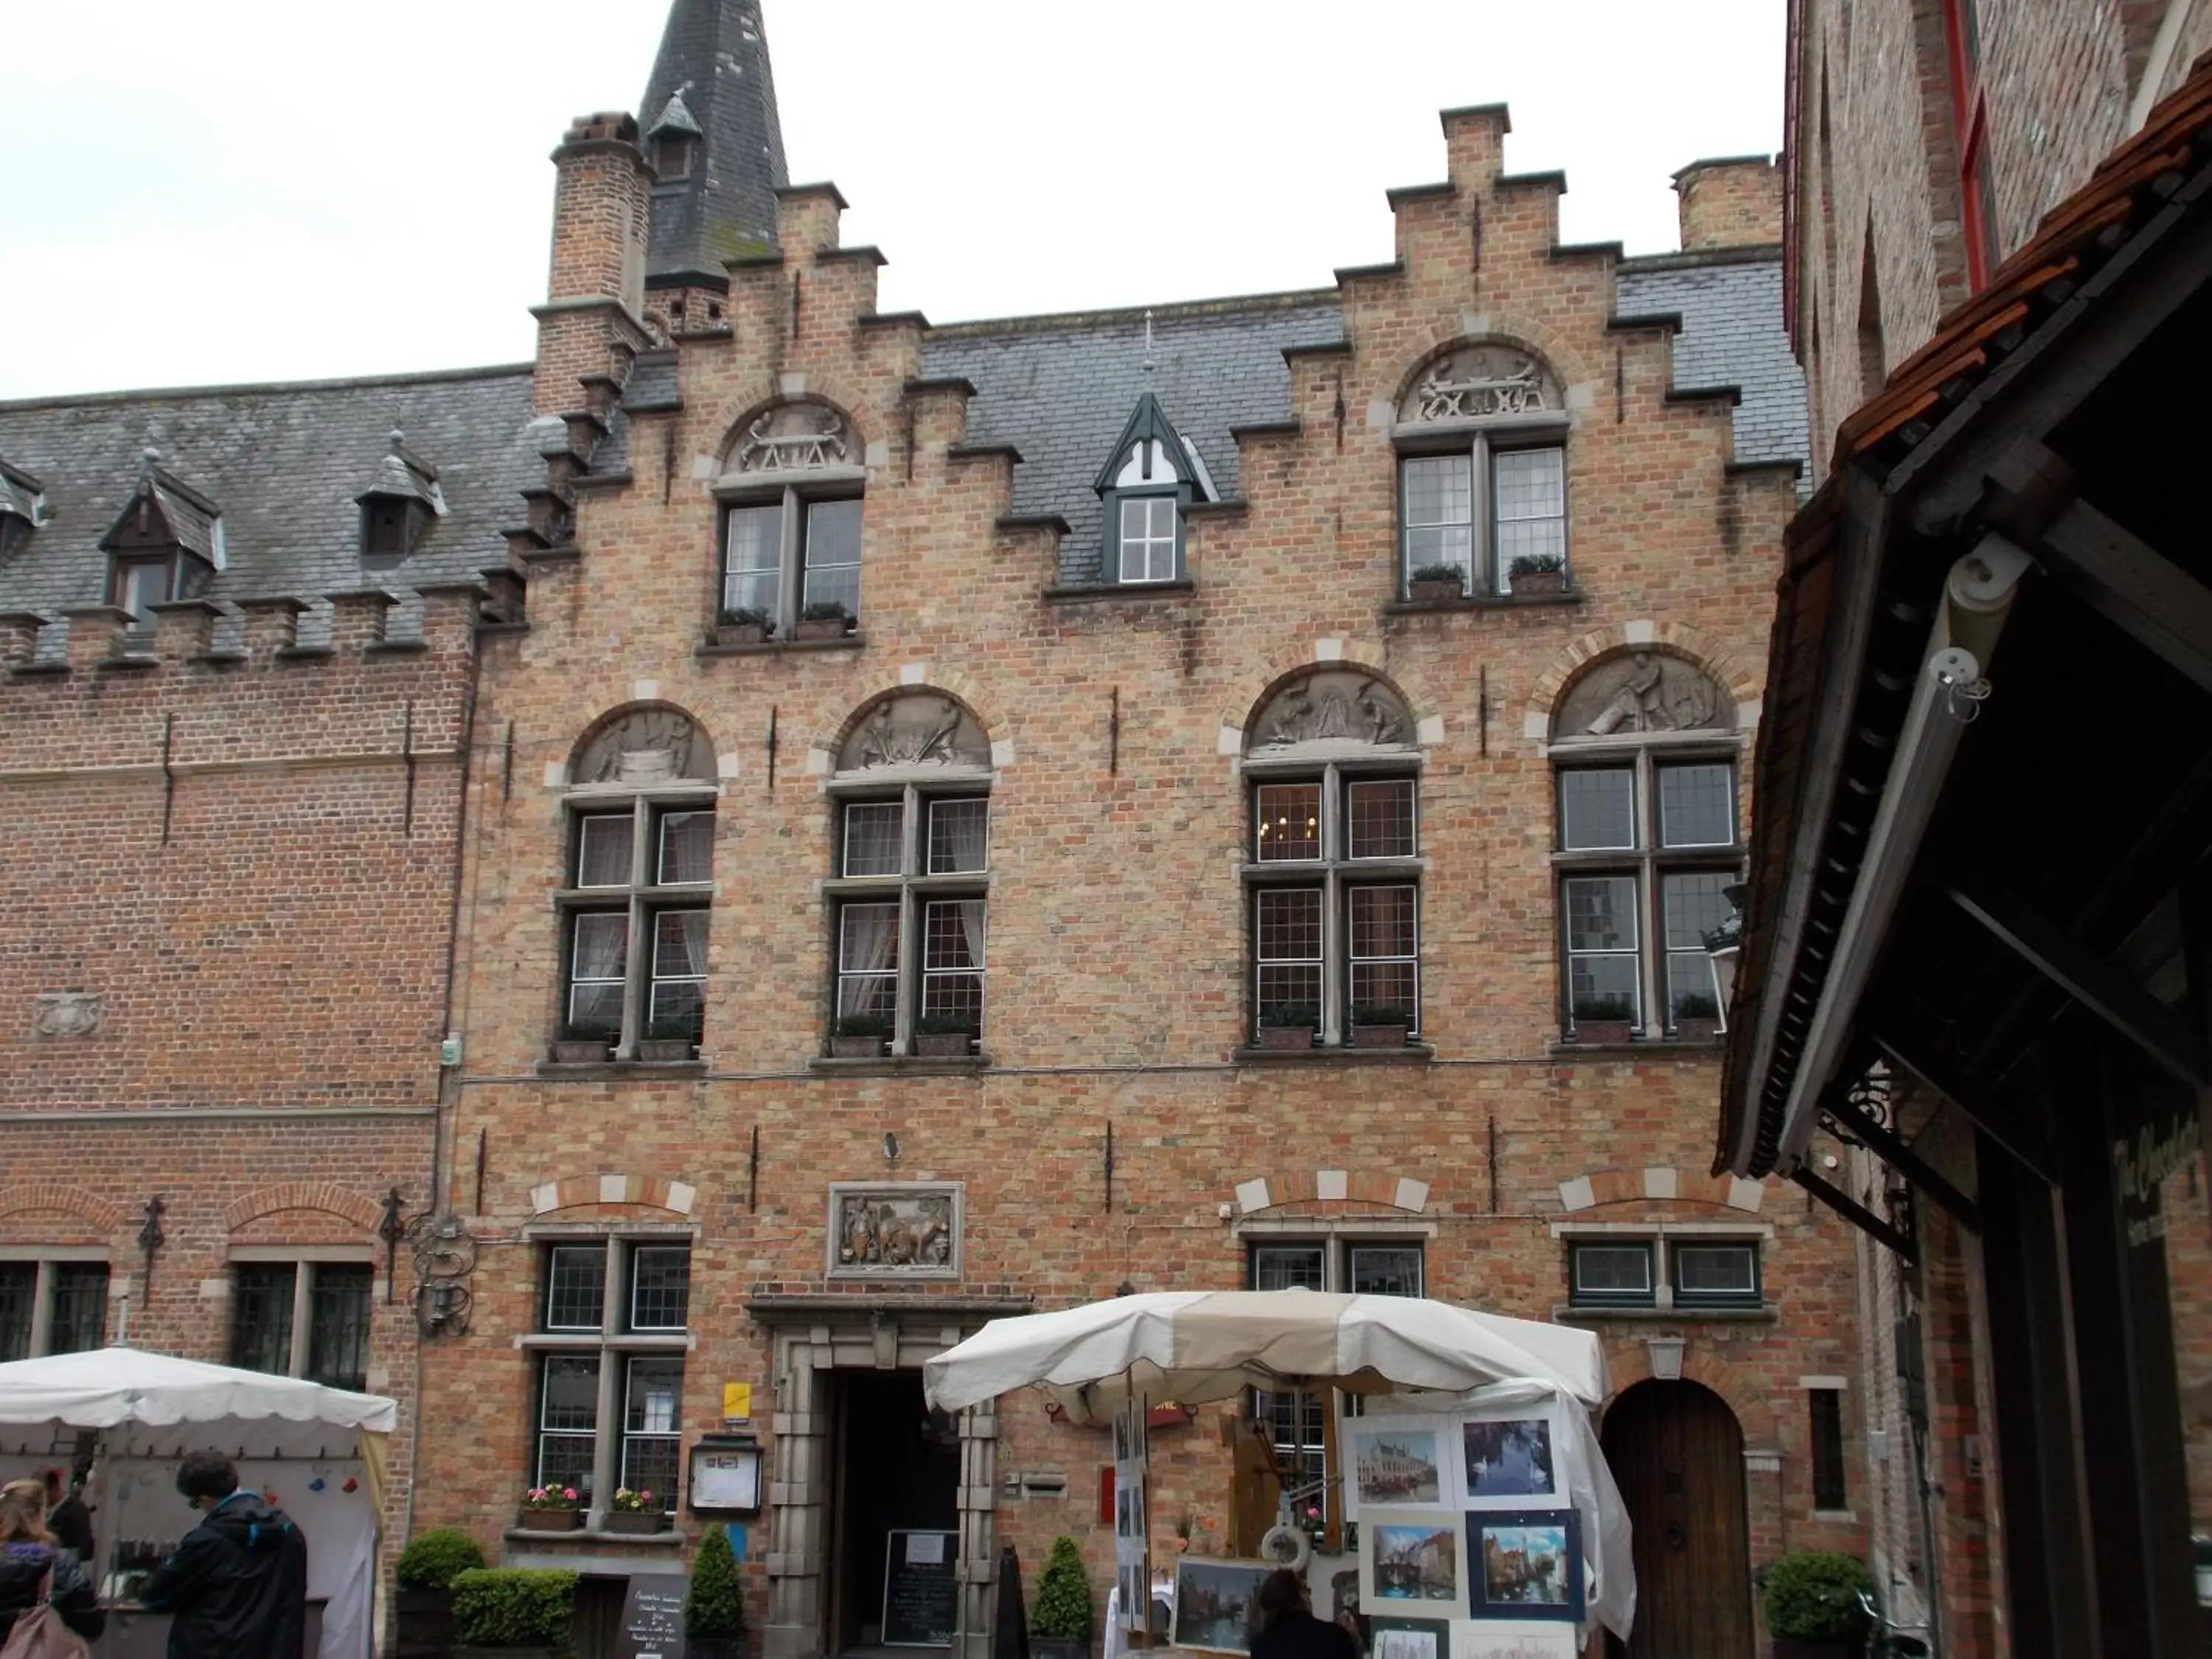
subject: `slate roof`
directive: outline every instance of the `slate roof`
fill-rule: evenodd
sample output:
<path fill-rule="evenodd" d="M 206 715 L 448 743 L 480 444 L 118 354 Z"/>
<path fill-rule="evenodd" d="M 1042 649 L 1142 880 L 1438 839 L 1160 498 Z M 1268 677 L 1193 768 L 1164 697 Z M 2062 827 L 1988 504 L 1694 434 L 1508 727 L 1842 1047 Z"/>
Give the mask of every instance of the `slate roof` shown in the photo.
<path fill-rule="evenodd" d="M 1742 397 L 1734 413 L 1735 456 L 1739 463 L 1805 462 L 1808 453 L 1806 390 L 1802 369 L 1792 354 L 1783 319 L 1783 264 L 1779 251 L 1662 256 L 1623 262 L 1617 276 L 1616 313 L 1624 316 L 1679 313 L 1683 323 L 1674 345 L 1674 388 L 1685 392 L 1735 386 Z"/>
<path fill-rule="evenodd" d="M 1060 580 L 1067 585 L 1093 585 L 1100 580 L 1101 503 L 1092 483 L 1143 394 L 1153 392 L 1176 429 L 1195 445 L 1225 499 L 1241 495 L 1231 428 L 1289 418 L 1289 373 L 1283 349 L 1341 342 L 1340 313 L 1334 294 L 1304 293 L 1153 310 L 1148 371 L 1146 313 L 1140 310 L 951 325 L 933 331 L 923 347 L 923 376 L 966 378 L 977 390 L 968 408 L 967 441 L 971 446 L 1012 444 L 1024 458 L 1013 474 L 1013 510 L 1017 514 L 1059 514 L 1073 531 L 1062 542 Z"/>
<path fill-rule="evenodd" d="M 98 545 L 138 486 L 149 444 L 159 451 L 159 468 L 220 508 L 227 563 L 206 592 L 218 601 L 285 593 L 307 599 L 371 585 L 402 592 L 424 584 L 467 580 L 505 560 L 505 529 L 524 520 L 523 489 L 544 483 L 544 461 L 526 431 L 532 416 L 532 369 L 527 364 L 416 375 L 0 402 L 0 459 L 35 476 L 43 486 L 46 518 L 23 552 L 0 567 L 0 609 L 49 612 L 104 601 L 107 559 Z M 358 494 L 390 454 L 392 428 L 404 430 L 406 450 L 435 467 L 447 514 L 434 520 L 410 559 L 366 571 L 360 556 Z"/>
<path fill-rule="evenodd" d="M 777 221 L 775 191 L 789 183 L 759 0 L 674 0 L 647 90 L 638 109 L 659 128 L 667 119 L 673 98 L 702 137 L 688 178 L 656 185 L 651 198 L 647 276 L 694 270 L 720 278 L 726 258 L 775 246 Z"/>

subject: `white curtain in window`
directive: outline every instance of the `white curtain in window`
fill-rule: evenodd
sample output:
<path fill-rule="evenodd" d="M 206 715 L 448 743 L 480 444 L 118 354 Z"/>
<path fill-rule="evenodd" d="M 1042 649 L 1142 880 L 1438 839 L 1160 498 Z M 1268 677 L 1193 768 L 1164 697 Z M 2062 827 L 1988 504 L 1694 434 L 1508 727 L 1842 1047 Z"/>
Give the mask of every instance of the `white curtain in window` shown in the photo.
<path fill-rule="evenodd" d="M 933 824 L 939 850 L 936 868 L 950 872 L 976 872 L 985 868 L 988 821 L 987 804 L 980 800 L 943 802 L 935 806 Z"/>
<path fill-rule="evenodd" d="M 984 964 L 984 933 L 985 904 L 983 900 L 961 900 L 957 904 L 957 912 L 968 950 L 970 964 L 980 971 Z"/>
<path fill-rule="evenodd" d="M 848 973 L 885 972 L 891 967 L 896 948 L 898 907 L 891 904 L 847 905 L 842 914 L 842 966 Z"/>
<path fill-rule="evenodd" d="M 574 935 L 574 977 L 579 980 L 605 980 L 620 978 L 623 975 L 627 941 L 627 918 L 620 914 L 610 915 L 593 914 L 578 916 Z"/>
<path fill-rule="evenodd" d="M 703 977 L 706 972 L 708 911 L 688 910 L 664 915 L 663 953 L 658 969 L 665 977 Z M 667 927 L 668 921 L 675 921 L 676 927 Z"/>

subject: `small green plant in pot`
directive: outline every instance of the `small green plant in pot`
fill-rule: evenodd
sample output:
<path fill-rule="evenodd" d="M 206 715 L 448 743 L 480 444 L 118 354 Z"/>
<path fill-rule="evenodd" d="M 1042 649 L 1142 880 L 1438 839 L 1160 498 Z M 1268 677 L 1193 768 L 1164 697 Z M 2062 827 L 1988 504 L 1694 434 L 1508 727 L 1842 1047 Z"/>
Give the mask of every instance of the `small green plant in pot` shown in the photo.
<path fill-rule="evenodd" d="M 1089 1652 L 1094 1622 L 1094 1612 L 1087 1575 L 1073 1538 L 1064 1534 L 1054 1540 L 1038 1579 L 1036 1596 L 1030 1617 L 1031 1648 L 1036 1659 L 1085 1659 Z"/>
<path fill-rule="evenodd" d="M 637 1057 L 642 1062 L 665 1063 L 687 1061 L 695 1056 L 699 1034 L 699 1021 L 690 1017 L 654 1019 L 648 1026 L 648 1035 L 640 1041 Z"/>
<path fill-rule="evenodd" d="M 915 1048 L 918 1054 L 929 1057 L 964 1057 L 969 1054 L 975 1031 L 972 1021 L 965 1015 L 938 1013 L 922 1015 L 915 1025 Z"/>
<path fill-rule="evenodd" d="M 839 1015 L 833 1026 L 830 1046 L 832 1055 L 838 1058 L 873 1058 L 880 1055 L 890 1025 L 882 1016 L 866 1013 Z"/>
<path fill-rule="evenodd" d="M 1563 593 L 1566 587 L 1566 574 L 1564 557 L 1557 553 L 1522 555 L 1511 559 L 1507 570 L 1510 591 L 1517 595 Z"/>
<path fill-rule="evenodd" d="M 1259 1043 L 1263 1049 L 1310 1049 L 1319 1019 L 1319 1006 L 1311 1003 L 1284 1002 L 1264 1006 L 1260 1015 Z"/>
<path fill-rule="evenodd" d="M 507 1659 L 555 1659 L 569 1650 L 574 1621 L 575 1572 L 558 1570 L 495 1569 L 464 1571 L 453 1579 L 452 1594 L 458 1656 L 488 1650 L 501 1653 Z"/>
<path fill-rule="evenodd" d="M 1465 593 L 1465 573 L 1455 564 L 1438 562 L 1422 566 L 1413 571 L 1408 580 L 1408 599 L 1417 604 L 1444 603 L 1462 599 Z"/>
<path fill-rule="evenodd" d="M 395 1620 L 400 1655 L 445 1654 L 454 1639 L 450 1584 L 462 1572 L 483 1569 L 485 1563 L 480 1549 L 468 1534 L 450 1527 L 423 1532 L 409 1540 L 396 1565 Z"/>
<path fill-rule="evenodd" d="M 804 607 L 796 627 L 794 637 L 800 640 L 823 640 L 842 638 L 854 629 L 854 621 L 848 607 L 841 599 L 811 602 Z"/>
<path fill-rule="evenodd" d="M 715 643 L 725 646 L 757 645 L 766 642 L 774 631 L 775 623 L 766 611 L 751 607 L 734 607 L 723 611 L 716 629 Z"/>
<path fill-rule="evenodd" d="M 741 1575 L 726 1528 L 714 1525 L 703 1534 L 695 1557 L 684 1608 L 687 1659 L 742 1659 L 745 1644 L 745 1628 Z"/>
<path fill-rule="evenodd" d="M 1770 1634 L 1774 1638 L 1777 1659 L 1847 1659 L 1867 1626 L 1857 1599 L 1860 1592 L 1872 1593 L 1875 1585 L 1866 1566 L 1855 1557 L 1835 1552 L 1800 1551 L 1784 1555 L 1769 1570 L 1763 1594 L 1763 1607 Z"/>
<path fill-rule="evenodd" d="M 1407 1042 L 1413 1021 L 1409 1010 L 1393 1005 L 1359 1005 L 1352 1008 L 1352 1045 L 1360 1048 L 1402 1048 Z"/>
<path fill-rule="evenodd" d="M 604 1523 L 607 1531 L 630 1534 L 656 1534 L 667 1528 L 671 1518 L 664 1509 L 661 1498 L 650 1490 L 622 1488 L 612 1493 Z"/>
<path fill-rule="evenodd" d="M 1696 993 L 1686 993 L 1674 999 L 1673 1012 L 1675 1035 L 1681 1039 L 1697 1041 L 1711 1040 L 1719 1030 L 1720 1011 L 1717 1000 L 1714 996 Z"/>
<path fill-rule="evenodd" d="M 1573 1022 L 1575 1040 L 1585 1043 L 1626 1043 L 1634 1034 L 1635 1006 L 1632 997 L 1624 994 L 1587 993 L 1577 995 L 1573 1002 Z"/>

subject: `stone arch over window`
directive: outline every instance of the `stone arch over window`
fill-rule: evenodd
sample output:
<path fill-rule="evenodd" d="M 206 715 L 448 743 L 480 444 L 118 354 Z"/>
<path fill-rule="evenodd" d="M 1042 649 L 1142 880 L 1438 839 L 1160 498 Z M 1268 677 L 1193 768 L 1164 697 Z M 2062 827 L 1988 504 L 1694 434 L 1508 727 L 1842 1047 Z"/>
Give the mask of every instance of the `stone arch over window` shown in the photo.
<path fill-rule="evenodd" d="M 1565 386 L 1547 357 L 1536 348 L 1516 339 L 1493 335 L 1456 339 L 1429 356 L 1407 374 L 1396 397 L 1396 421 L 1402 425 L 1565 413 Z"/>
<path fill-rule="evenodd" d="M 720 459 L 722 482 L 763 474 L 775 475 L 864 465 L 865 444 L 848 411 L 824 398 L 802 395 L 772 398 L 741 415 L 726 434 Z"/>
<path fill-rule="evenodd" d="M 1723 686 L 1727 694 L 1725 726 L 1746 731 L 1758 724 L 1759 681 L 1729 653 L 1694 626 L 1681 623 L 1633 620 L 1598 629 L 1576 640 L 1553 659 L 1534 682 L 1524 718 L 1524 736 L 1541 744 L 1553 739 L 1556 725 L 1559 737 L 1573 736 L 1561 698 L 1571 684 L 1581 689 L 1591 672 L 1642 650 L 1676 659 Z"/>
<path fill-rule="evenodd" d="M 313 1211 L 336 1217 L 353 1228 L 373 1235 L 382 1222 L 382 1211 L 375 1200 L 331 1182 L 292 1182 L 266 1185 L 243 1194 L 225 1207 L 223 1217 L 227 1231 L 236 1234 L 266 1216 L 293 1210 Z"/>
<path fill-rule="evenodd" d="M 1243 744 L 1246 758 L 1302 759 L 1341 751 L 1348 745 L 1360 750 L 1385 750 L 1418 754 L 1418 721 L 1406 697 L 1389 678 L 1361 665 L 1340 661 L 1303 665 L 1273 682 L 1255 702 L 1243 725 Z"/>
<path fill-rule="evenodd" d="M 1730 692 L 1701 662 L 1676 648 L 1655 642 L 1620 646 L 1581 667 L 1559 691 L 1553 706 L 1548 737 L 1553 744 L 1587 738 L 1627 739 L 1659 733 L 1705 732 L 1733 733 L 1737 728 L 1736 701 Z"/>
<path fill-rule="evenodd" d="M 635 703 L 608 713 L 593 724 L 574 746 L 566 775 L 570 789 L 605 788 L 628 792 L 664 782 L 714 783 L 716 774 L 713 741 L 694 715 L 673 704 Z"/>
<path fill-rule="evenodd" d="M 884 693 L 861 705 L 842 725 L 831 750 L 833 778 L 842 779 L 849 774 L 880 773 L 886 769 L 918 769 L 988 770 L 992 763 L 992 744 L 981 720 L 965 699 L 944 688 L 913 684 Z"/>
<path fill-rule="evenodd" d="M 718 626 L 759 631 L 729 642 L 761 644 L 769 639 L 831 644 L 855 630 L 860 613 L 866 445 L 848 412 L 820 397 L 788 396 L 755 407 L 739 418 L 725 441 L 713 490 L 719 503 Z"/>
<path fill-rule="evenodd" d="M 55 1212 L 71 1216 L 101 1233 L 116 1233 L 125 1226 L 125 1218 L 117 1207 L 70 1184 L 52 1182 L 27 1182 L 0 1187 L 0 1218 L 26 1212 Z"/>

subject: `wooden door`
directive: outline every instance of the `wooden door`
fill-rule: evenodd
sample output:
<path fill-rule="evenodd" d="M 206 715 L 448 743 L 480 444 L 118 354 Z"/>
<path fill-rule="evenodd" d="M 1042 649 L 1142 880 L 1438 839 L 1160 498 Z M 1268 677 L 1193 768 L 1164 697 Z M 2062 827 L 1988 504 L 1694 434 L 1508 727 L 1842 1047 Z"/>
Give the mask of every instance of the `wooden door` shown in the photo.
<path fill-rule="evenodd" d="M 1632 1522 L 1638 1606 L 1631 1639 L 1612 1649 L 1631 1659 L 1752 1659 L 1753 1644 L 1742 1437 L 1732 1412 L 1718 1396 L 1694 1382 L 1651 1381 L 1630 1389 L 1607 1412 L 1602 1431 L 1603 1449 Z"/>

